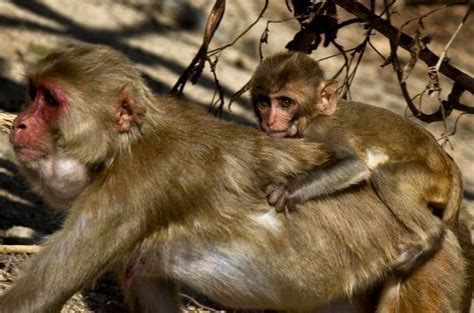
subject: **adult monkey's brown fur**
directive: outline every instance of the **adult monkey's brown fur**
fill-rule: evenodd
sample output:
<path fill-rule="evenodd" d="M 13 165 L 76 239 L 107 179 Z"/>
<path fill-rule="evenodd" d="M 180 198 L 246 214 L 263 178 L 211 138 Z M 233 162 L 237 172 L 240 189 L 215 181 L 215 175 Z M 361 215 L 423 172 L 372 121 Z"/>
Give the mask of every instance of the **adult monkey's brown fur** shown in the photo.
<path fill-rule="evenodd" d="M 429 211 L 436 211 L 452 229 L 456 229 L 462 194 L 462 181 L 459 169 L 428 132 L 421 127 L 387 110 L 356 102 L 337 100 L 337 82 L 324 79 L 324 75 L 318 63 L 305 54 L 293 52 L 278 54 L 265 59 L 255 72 L 251 84 L 251 95 L 262 129 L 271 135 L 279 137 L 303 137 L 310 141 L 326 143 L 336 155 L 330 162 L 296 178 L 291 179 L 283 185 L 273 185 L 270 189 L 269 203 L 275 203 L 278 209 L 294 206 L 299 203 L 342 190 L 370 179 L 377 193 L 402 223 L 420 238 L 407 246 L 401 247 L 402 252 L 395 270 L 401 275 L 408 275 L 437 250 L 445 229 L 444 224 Z"/>
<path fill-rule="evenodd" d="M 289 219 L 269 207 L 262 190 L 265 185 L 308 170 L 326 159 L 327 155 L 320 145 L 298 140 L 275 140 L 255 130 L 218 120 L 172 98 L 153 96 L 127 58 L 110 48 L 90 44 L 54 53 L 34 66 L 30 72 L 30 102 L 15 122 L 11 140 L 24 173 L 52 204 L 67 211 L 64 227 L 49 238 L 26 271 L 0 299 L 0 312 L 56 312 L 73 293 L 84 287 L 106 270 L 112 268 L 122 280 L 127 301 L 135 312 L 179 312 L 177 284 L 183 283 L 230 307 L 306 311 L 319 307 L 352 307 L 354 311 L 365 302 L 364 293 L 389 275 L 400 244 L 410 240 L 410 235 L 392 216 L 369 187 L 347 192 L 305 205 Z M 431 277 L 426 287 L 426 305 L 415 312 L 434 312 L 431 303 L 436 303 L 435 309 L 459 309 L 464 267 L 459 245 L 449 230 L 438 254 L 417 273 Z"/>

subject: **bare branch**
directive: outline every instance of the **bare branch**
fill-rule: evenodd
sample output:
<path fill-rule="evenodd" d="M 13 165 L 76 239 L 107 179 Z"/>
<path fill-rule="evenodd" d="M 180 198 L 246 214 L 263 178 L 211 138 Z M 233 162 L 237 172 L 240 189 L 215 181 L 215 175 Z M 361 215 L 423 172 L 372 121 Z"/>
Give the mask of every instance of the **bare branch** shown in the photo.
<path fill-rule="evenodd" d="M 400 32 L 399 46 L 408 51 L 413 44 L 414 39 L 405 33 L 401 32 L 385 20 L 372 12 L 359 2 L 348 0 L 335 0 L 335 3 L 356 16 L 382 34 L 392 42 L 396 42 Z M 443 62 L 440 68 L 440 72 L 452 80 L 459 83 L 464 89 L 474 94 L 474 78 L 448 63 L 447 62 Z M 435 66 L 439 59 L 439 57 L 427 48 L 425 48 L 419 52 L 419 58 L 425 62 L 430 67 Z"/>
<path fill-rule="evenodd" d="M 341 52 L 337 53 L 324 57 L 316 60 L 319 62 L 321 62 L 341 55 L 346 55 L 346 53 L 356 50 L 358 47 L 359 46 L 352 48 L 340 51 Z M 347 59 L 347 56 L 344 58 Z M 339 47 L 341 47 L 340 44 Z M 336 47 L 337 49 L 337 46 Z"/>
<path fill-rule="evenodd" d="M 350 24 L 361 23 L 362 21 L 362 20 L 358 18 L 352 18 L 354 19 L 350 19 L 342 22 L 337 25 L 337 28 L 340 29 L 347 26 L 352 25 Z"/>
<path fill-rule="evenodd" d="M 467 20 L 470 14 L 472 8 L 473 7 L 469 6 L 462 20 L 458 26 L 454 34 L 453 34 L 443 50 L 441 55 L 435 67 L 435 72 L 439 72 L 440 67 L 446 56 L 447 52 L 449 49 L 452 43 Z"/>
<path fill-rule="evenodd" d="M 464 5 L 467 3 L 464 1 L 458 1 L 460 2 L 455 2 L 444 5 L 436 8 L 426 13 L 413 18 L 406 21 L 401 25 L 400 29 L 402 29 L 408 25 L 409 24 L 417 20 L 421 20 L 441 10 L 443 10 L 451 6 L 458 5 Z"/>
<path fill-rule="evenodd" d="M 402 81 L 405 82 L 408 78 L 412 72 L 418 60 L 420 51 L 425 47 L 425 46 L 422 41 L 422 37 L 421 30 L 423 29 L 423 25 L 420 20 L 420 22 L 416 30 L 414 41 L 414 43 L 411 48 L 410 51 L 410 59 L 405 66 L 403 70 Z M 396 53 L 396 49 L 392 50 Z"/>
<path fill-rule="evenodd" d="M 445 140 L 449 140 L 447 139 L 451 136 L 454 136 L 456 134 L 458 125 L 461 117 L 469 113 L 461 113 L 456 119 L 454 125 L 453 130 L 449 133 L 443 135 L 439 138 L 437 139 L 438 141 Z M 444 142 L 442 145 L 445 144 Z"/>
<path fill-rule="evenodd" d="M 223 312 L 218 310 L 217 310 L 210 307 L 204 305 L 198 302 L 197 300 L 190 296 L 186 294 L 182 293 L 180 293 L 180 296 L 188 300 L 198 307 L 198 308 L 209 311 L 210 312 Z"/>
<path fill-rule="evenodd" d="M 188 67 L 183 73 L 180 77 L 177 82 L 172 89 L 170 93 L 176 95 L 181 95 L 185 86 L 191 75 L 193 75 L 192 82 L 195 83 L 201 74 L 204 67 L 205 62 L 207 59 L 207 53 L 210 42 L 222 19 L 225 9 L 225 0 L 217 0 L 209 15 L 207 21 L 202 44 L 198 52 Z"/>
<path fill-rule="evenodd" d="M 39 252 L 40 248 L 40 246 L 36 245 L 0 245 L 0 253 L 10 253 L 21 254 L 26 253 L 31 254 Z"/>
<path fill-rule="evenodd" d="M 221 116 L 223 111 L 224 99 L 224 93 L 217 76 L 216 69 L 216 65 L 219 59 L 216 56 L 215 61 L 212 61 L 209 56 L 207 59 L 210 66 L 211 73 L 212 73 L 215 85 L 215 90 L 211 104 L 209 108 L 211 112 L 214 108 L 215 110 L 215 115 Z M 216 96 L 217 94 L 217 98 L 216 100 Z"/>
<path fill-rule="evenodd" d="M 12 128 L 13 122 L 16 117 L 16 114 L 13 114 L 4 112 L 0 112 L 0 131 L 7 133 L 10 132 L 11 128 Z"/>
<path fill-rule="evenodd" d="M 344 68 L 345 70 L 345 77 L 343 81 L 343 85 L 341 87 L 341 93 L 342 95 L 342 90 L 350 88 L 350 86 L 345 85 L 348 83 L 349 77 L 350 68 L 349 64 L 349 60 L 347 56 L 347 51 L 344 50 L 343 47 L 334 40 L 330 42 L 340 51 L 339 55 L 342 55 L 344 59 L 344 63 L 342 67 L 335 73 L 332 79 L 334 79 L 338 77 Z M 321 59 L 317 61 L 319 62 L 325 59 Z"/>
<path fill-rule="evenodd" d="M 465 91 L 459 84 L 455 83 L 448 97 L 447 101 L 443 101 L 443 105 L 444 105 L 448 108 L 457 110 L 471 114 L 474 114 L 474 107 L 470 106 L 460 103 L 460 99 L 462 95 Z"/>
<path fill-rule="evenodd" d="M 255 21 L 253 22 L 240 34 L 230 43 L 218 48 L 209 51 L 209 55 L 211 56 L 216 54 L 227 48 L 232 46 L 242 37 L 256 25 L 263 16 L 268 6 L 269 2 L 269 0 L 265 0 L 264 6 L 263 7 Z"/>
<path fill-rule="evenodd" d="M 231 96 L 228 106 L 229 112 L 231 109 L 231 104 L 239 98 L 247 91 L 250 89 L 250 79 L 246 84 Z"/>
<path fill-rule="evenodd" d="M 383 59 L 385 60 L 385 58 L 383 54 L 376 48 L 370 40 L 369 41 L 368 43 L 369 45 L 375 53 Z"/>
<path fill-rule="evenodd" d="M 260 61 L 262 61 L 263 60 L 262 43 L 267 43 L 268 41 L 269 29 L 269 25 L 273 23 L 283 23 L 292 20 L 298 19 L 300 17 L 291 17 L 293 18 L 289 18 L 278 20 L 269 20 L 266 22 L 266 26 L 260 37 L 259 44 L 259 53 Z"/>

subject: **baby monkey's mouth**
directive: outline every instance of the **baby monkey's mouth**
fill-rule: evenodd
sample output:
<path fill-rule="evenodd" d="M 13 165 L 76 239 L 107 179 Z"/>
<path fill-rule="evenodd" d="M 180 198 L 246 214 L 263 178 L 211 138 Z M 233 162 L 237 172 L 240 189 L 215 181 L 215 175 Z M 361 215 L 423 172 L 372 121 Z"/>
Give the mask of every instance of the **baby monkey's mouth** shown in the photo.
<path fill-rule="evenodd" d="M 296 122 L 290 122 L 285 128 L 277 127 L 273 127 L 265 125 L 262 125 L 262 129 L 270 136 L 275 138 L 294 137 L 296 136 L 298 131 Z"/>

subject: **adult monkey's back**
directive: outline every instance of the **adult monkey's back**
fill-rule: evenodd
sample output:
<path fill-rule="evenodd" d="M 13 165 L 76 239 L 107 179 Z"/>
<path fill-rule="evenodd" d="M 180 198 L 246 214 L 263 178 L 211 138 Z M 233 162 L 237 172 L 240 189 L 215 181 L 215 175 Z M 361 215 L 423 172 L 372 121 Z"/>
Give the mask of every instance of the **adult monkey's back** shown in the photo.
<path fill-rule="evenodd" d="M 30 69 L 29 104 L 15 122 L 11 140 L 24 173 L 51 204 L 68 212 L 63 229 L 50 237 L 25 273 L 0 299 L 0 312 L 57 312 L 67 299 L 107 269 L 114 269 L 122 281 L 127 299 L 132 309 L 145 312 L 178 312 L 177 283 L 184 283 L 228 306 L 239 308 L 265 308 L 281 310 L 308 310 L 331 305 L 350 306 L 347 299 L 353 296 L 360 300 L 363 308 L 364 293 L 389 275 L 399 244 L 411 239 L 370 189 L 352 190 L 305 205 L 288 219 L 268 206 L 263 190 L 266 185 L 304 171 L 325 161 L 327 156 L 321 146 L 297 140 L 274 140 L 255 130 L 217 120 L 172 98 L 153 96 L 127 58 L 105 46 L 86 45 L 54 53 Z M 458 244 L 449 231 L 440 252 L 415 274 L 417 294 L 404 294 L 417 301 L 436 301 L 434 309 L 457 309 L 460 305 L 463 265 Z M 352 306 L 354 310 L 359 303 L 354 300 Z"/>

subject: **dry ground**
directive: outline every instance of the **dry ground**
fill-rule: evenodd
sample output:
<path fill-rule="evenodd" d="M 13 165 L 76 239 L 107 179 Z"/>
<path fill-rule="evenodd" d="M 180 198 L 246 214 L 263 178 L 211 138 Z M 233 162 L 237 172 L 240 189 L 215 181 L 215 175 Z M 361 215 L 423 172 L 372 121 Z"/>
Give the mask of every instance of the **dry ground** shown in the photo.
<path fill-rule="evenodd" d="M 88 42 L 108 44 L 126 53 L 134 62 L 156 92 L 167 92 L 188 64 L 198 49 L 201 39 L 205 16 L 213 0 L 177 1 L 182 5 L 186 2 L 185 10 L 177 11 L 168 5 L 174 1 L 154 1 L 162 6 L 152 6 L 143 0 L 117 1 L 105 0 L 67 1 L 56 0 L 40 1 L 16 1 L 0 0 L 0 110 L 16 112 L 22 100 L 25 88 L 23 77 L 24 66 L 58 47 L 77 42 Z M 4 244 L 12 243 L 29 244 L 56 230 L 62 217 L 52 215 L 41 198 L 30 192 L 17 172 L 14 158 L 5 135 L 0 134 L 0 239 Z M 391 69 L 378 67 L 383 61 L 374 53 L 368 50 L 353 86 L 352 99 L 388 108 L 401 114 L 405 113 L 405 105 Z M 253 30 L 233 47 L 225 51 L 219 60 L 218 74 L 226 99 L 247 81 L 258 62 L 257 48 L 258 40 L 265 26 L 261 21 Z M 450 138 L 451 145 L 446 145 L 447 150 L 457 162 L 463 172 L 465 187 L 465 202 L 469 212 L 474 213 L 474 152 L 472 148 L 474 129 L 474 116 L 464 116 L 458 124 L 456 134 Z M 63 312 L 120 312 L 124 310 L 118 290 L 111 278 L 106 277 L 85 293 L 75 295 Z M 228 1 L 226 14 L 214 41 L 214 46 L 220 46 L 231 41 L 255 19 L 263 1 Z M 432 48 L 438 55 L 454 30 L 463 12 L 464 8 L 453 8 L 443 13 L 439 13 L 426 21 L 427 31 L 433 35 Z M 449 55 L 453 64 L 470 73 L 474 72 L 473 54 L 474 22 L 472 17 L 452 46 Z M 294 22 L 271 25 L 269 44 L 263 48 L 266 55 L 282 50 L 298 28 Z M 196 86 L 188 86 L 185 90 L 186 96 L 203 105 L 209 105 L 214 90 L 212 76 L 208 70 Z M 13 276 L 26 255 L 0 255 L 0 290 L 10 283 Z M 253 113 L 248 104 L 246 96 L 233 105 L 231 114 L 227 109 L 225 117 L 235 119 L 249 125 L 254 125 Z M 362 31 L 356 28 L 339 33 L 339 41 L 346 47 L 354 46 L 361 37 Z M 427 81 L 424 67 L 420 67 L 410 78 L 409 83 L 413 91 L 420 90 L 426 85 Z M 290 16 L 283 5 L 274 1 L 265 15 L 265 19 L 281 19 Z M 405 20 L 433 8 L 425 6 L 414 9 L 400 8 L 400 20 Z M 385 38 L 375 35 L 373 42 L 381 52 L 387 55 L 389 47 Z M 434 123 L 426 126 L 438 139 L 445 130 L 443 123 Z M 332 59 L 323 63 L 331 74 L 340 66 L 341 59 Z M 333 49 L 323 49 L 313 54 L 317 59 L 334 53 Z M 452 131 L 457 114 L 447 120 L 447 128 Z M 188 300 L 184 299 L 189 312 L 199 310 Z M 472 105 L 474 101 L 472 95 L 464 100 Z M 173 20 L 173 12 L 182 12 Z M 205 300 L 193 295 L 199 301 L 208 304 Z"/>

